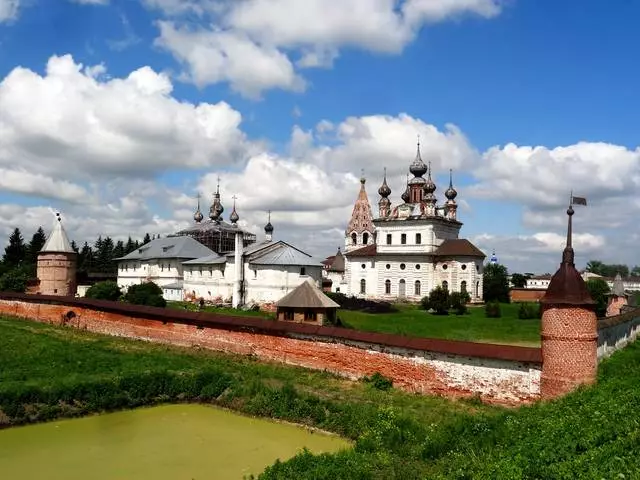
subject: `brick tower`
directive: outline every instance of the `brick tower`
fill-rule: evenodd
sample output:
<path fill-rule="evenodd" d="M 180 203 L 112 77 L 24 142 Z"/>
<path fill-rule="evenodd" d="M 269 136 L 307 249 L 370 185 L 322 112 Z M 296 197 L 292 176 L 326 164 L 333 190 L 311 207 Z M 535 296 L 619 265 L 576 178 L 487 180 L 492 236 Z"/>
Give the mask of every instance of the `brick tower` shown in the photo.
<path fill-rule="evenodd" d="M 574 264 L 574 251 L 572 247 L 572 218 L 574 211 L 571 204 L 567 211 L 568 219 L 567 242 L 559 269 L 552 278 L 545 295 L 542 299 L 542 324 L 541 331 L 543 366 L 541 380 L 541 395 L 544 400 L 566 394 L 580 385 L 594 383 L 596 379 L 597 367 L 597 321 L 595 311 L 595 304 L 588 291 L 585 283 Z"/>
<path fill-rule="evenodd" d="M 77 254 L 72 248 L 61 222 L 60 214 L 57 213 L 54 227 L 42 250 L 38 253 L 37 264 L 37 276 L 39 280 L 39 293 L 45 295 L 75 296 L 76 292 L 76 270 Z"/>

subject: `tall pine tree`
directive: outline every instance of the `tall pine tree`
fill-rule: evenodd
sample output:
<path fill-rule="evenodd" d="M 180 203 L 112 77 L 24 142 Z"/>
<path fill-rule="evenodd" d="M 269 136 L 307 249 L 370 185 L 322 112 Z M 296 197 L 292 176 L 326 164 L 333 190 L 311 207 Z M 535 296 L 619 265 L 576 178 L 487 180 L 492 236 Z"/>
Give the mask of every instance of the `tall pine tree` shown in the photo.
<path fill-rule="evenodd" d="M 151 241 L 151 237 L 149 233 L 146 233 L 142 241 L 142 243 L 143 245 L 149 243 Z"/>
<path fill-rule="evenodd" d="M 37 262 L 37 256 L 44 246 L 46 242 L 46 235 L 41 225 L 33 235 L 27 247 L 27 251 L 26 262 L 35 265 Z"/>
<path fill-rule="evenodd" d="M 14 268 L 22 265 L 26 258 L 27 252 L 27 248 L 19 228 L 15 228 L 9 238 L 9 245 L 5 248 L 5 252 L 2 260 L 5 267 Z"/>

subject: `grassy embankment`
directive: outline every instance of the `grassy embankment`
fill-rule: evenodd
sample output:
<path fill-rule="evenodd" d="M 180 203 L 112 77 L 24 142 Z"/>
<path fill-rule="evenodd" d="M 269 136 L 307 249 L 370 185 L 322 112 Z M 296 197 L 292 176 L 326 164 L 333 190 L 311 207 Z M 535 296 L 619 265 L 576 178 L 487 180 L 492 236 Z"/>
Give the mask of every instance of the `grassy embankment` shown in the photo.
<path fill-rule="evenodd" d="M 513 410 L 498 409 L 466 402 L 410 395 L 393 390 L 380 392 L 364 382 L 351 383 L 327 374 L 254 361 L 247 358 L 170 347 L 95 335 L 80 331 L 3 318 L 0 325 L 0 422 L 13 424 L 163 402 L 188 401 L 208 402 L 251 414 L 294 421 L 336 432 L 355 441 L 355 448 L 336 454 L 314 455 L 303 453 L 285 463 L 277 463 L 262 474 L 263 479 L 416 479 L 420 478 L 509 479 L 640 478 L 640 423 L 637 419 L 637 407 L 640 403 L 640 343 L 636 342 L 602 364 L 597 386 L 581 390 L 561 400 Z"/>
<path fill-rule="evenodd" d="M 502 318 L 486 318 L 484 306 L 470 306 L 467 314 L 442 316 L 432 314 L 421 309 L 417 305 L 407 304 L 396 304 L 398 311 L 391 313 L 370 313 L 340 309 L 338 315 L 345 327 L 359 330 L 419 337 L 471 341 L 477 342 L 531 346 L 540 346 L 540 320 L 523 320 L 518 318 L 519 304 L 501 304 Z M 248 315 L 273 319 L 273 315 L 265 312 L 247 311 L 209 306 L 205 306 L 204 311 L 227 315 Z M 181 309 L 185 308 L 198 309 L 195 305 L 184 302 L 169 302 L 168 307 Z"/>

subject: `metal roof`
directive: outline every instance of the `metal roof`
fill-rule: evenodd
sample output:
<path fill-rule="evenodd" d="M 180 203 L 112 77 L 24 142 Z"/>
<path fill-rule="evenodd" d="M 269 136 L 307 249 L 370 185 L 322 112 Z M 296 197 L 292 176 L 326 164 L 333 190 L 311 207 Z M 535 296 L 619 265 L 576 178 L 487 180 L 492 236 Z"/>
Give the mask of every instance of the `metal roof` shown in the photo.
<path fill-rule="evenodd" d="M 325 295 L 310 279 L 305 281 L 278 301 L 276 303 L 276 307 L 301 308 L 338 308 L 341 306 Z"/>
<path fill-rule="evenodd" d="M 483 258 L 487 256 L 467 239 L 447 239 L 435 250 L 434 255 L 439 256 L 463 256 Z"/>
<path fill-rule="evenodd" d="M 227 255 L 219 255 L 214 253 L 213 255 L 206 256 L 183 262 L 181 263 L 188 265 L 195 265 L 216 264 L 222 264 L 226 263 L 227 259 Z"/>
<path fill-rule="evenodd" d="M 214 252 L 196 240 L 188 236 L 179 236 L 177 237 L 168 237 L 155 239 L 123 257 L 118 258 L 114 260 L 136 260 L 159 259 L 181 258 L 186 259 L 194 259 L 214 255 Z"/>
<path fill-rule="evenodd" d="M 249 259 L 249 264 L 262 265 L 284 265 L 307 266 L 322 266 L 320 261 L 284 242 L 277 242 L 276 248 L 270 249 L 262 254 L 260 253 Z"/>
<path fill-rule="evenodd" d="M 76 253 L 72 248 L 67 235 L 63 227 L 59 218 L 55 222 L 52 232 L 46 241 L 41 251 L 41 252 L 45 252 Z"/>

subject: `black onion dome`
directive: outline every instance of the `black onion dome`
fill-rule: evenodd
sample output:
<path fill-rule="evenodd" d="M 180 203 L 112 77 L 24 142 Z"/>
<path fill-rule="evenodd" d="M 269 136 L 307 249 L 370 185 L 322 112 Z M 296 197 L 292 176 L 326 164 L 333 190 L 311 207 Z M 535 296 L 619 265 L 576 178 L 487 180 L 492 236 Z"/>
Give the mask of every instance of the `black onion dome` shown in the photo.
<path fill-rule="evenodd" d="M 272 234 L 274 230 L 274 228 L 270 221 L 265 225 L 264 229 L 265 233 L 270 234 Z"/>
<path fill-rule="evenodd" d="M 428 169 L 428 177 L 426 182 L 424 188 L 425 193 L 429 194 L 433 194 L 436 190 L 437 189 L 436 185 L 432 179 L 431 174 L 431 162 L 429 162 Z"/>
<path fill-rule="evenodd" d="M 408 185 L 406 189 L 401 196 L 401 199 L 406 203 L 408 203 L 410 199 L 410 191 Z"/>
<path fill-rule="evenodd" d="M 386 174 L 386 167 L 382 184 L 378 190 L 378 192 L 380 196 L 385 198 L 389 196 L 391 194 L 391 190 L 387 183 Z"/>
<path fill-rule="evenodd" d="M 204 216 L 200 210 L 198 208 L 194 215 L 194 220 L 198 223 L 199 223 L 203 220 Z"/>
<path fill-rule="evenodd" d="M 417 151 L 416 156 L 413 162 L 410 166 L 409 170 L 411 174 L 412 174 L 416 177 L 422 177 L 427 171 L 427 167 L 423 161 L 421 157 L 420 148 L 420 144 L 418 141 L 417 147 Z"/>
<path fill-rule="evenodd" d="M 450 183 L 448 188 L 445 192 L 445 197 L 449 200 L 454 200 L 457 196 L 457 191 L 453 188 L 452 179 L 452 171 L 450 168 Z"/>
<path fill-rule="evenodd" d="M 229 218 L 230 222 L 234 224 L 238 222 L 239 218 L 239 216 L 235 208 L 235 204 L 232 212 Z"/>

